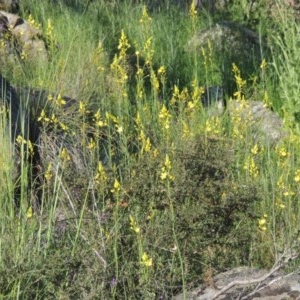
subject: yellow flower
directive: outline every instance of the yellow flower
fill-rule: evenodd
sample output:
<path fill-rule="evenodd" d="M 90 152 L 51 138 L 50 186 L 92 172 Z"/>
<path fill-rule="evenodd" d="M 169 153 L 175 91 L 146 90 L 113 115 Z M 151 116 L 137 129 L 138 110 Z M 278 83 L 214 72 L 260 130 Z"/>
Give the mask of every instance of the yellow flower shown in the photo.
<path fill-rule="evenodd" d="M 161 124 L 165 129 L 169 129 L 170 125 L 171 114 L 170 114 L 168 110 L 165 106 L 164 104 L 160 111 L 158 116 Z"/>
<path fill-rule="evenodd" d="M 152 258 L 149 257 L 145 251 L 142 255 L 142 264 L 147 267 L 151 267 L 153 264 Z"/>
<path fill-rule="evenodd" d="M 286 148 L 285 147 L 281 147 L 276 149 L 277 151 L 277 152 L 281 158 L 286 158 L 288 155 L 289 154 Z"/>
<path fill-rule="evenodd" d="M 30 140 L 26 140 L 20 135 L 18 135 L 17 139 L 16 137 L 16 141 L 19 145 L 23 145 L 27 144 L 28 148 L 30 154 L 32 155 L 34 152 L 33 146 Z"/>
<path fill-rule="evenodd" d="M 52 165 L 51 161 L 48 165 L 47 169 L 44 176 L 47 182 L 49 182 L 52 178 L 53 177 L 52 170 Z"/>
<path fill-rule="evenodd" d="M 267 214 L 264 214 L 262 218 L 260 220 L 259 218 L 258 225 L 259 229 L 263 231 L 266 231 L 267 229 L 266 222 L 267 224 L 267 216 L 268 218 Z"/>
<path fill-rule="evenodd" d="M 51 123 L 57 123 L 58 121 L 58 119 L 54 113 L 53 112 L 50 119 Z"/>
<path fill-rule="evenodd" d="M 158 156 L 159 152 L 157 148 L 156 147 L 153 151 L 153 157 L 156 158 Z"/>
<path fill-rule="evenodd" d="M 59 107 L 61 107 L 65 105 L 66 103 L 66 101 L 62 98 L 60 94 L 58 94 L 57 99 L 56 97 L 55 104 Z"/>
<path fill-rule="evenodd" d="M 163 76 L 166 74 L 166 70 L 165 66 L 161 66 L 158 70 L 158 75 Z"/>
<path fill-rule="evenodd" d="M 121 36 L 119 40 L 118 50 L 120 50 L 120 58 L 125 58 L 126 54 L 126 52 L 130 47 L 130 45 L 126 36 L 124 32 L 124 30 L 121 31 Z"/>
<path fill-rule="evenodd" d="M 98 111 L 94 114 L 94 118 L 93 121 L 94 121 L 96 126 L 100 127 L 104 127 L 107 126 L 107 122 L 106 121 L 102 121 L 101 118 L 100 110 L 98 108 Z"/>
<path fill-rule="evenodd" d="M 118 180 L 116 179 L 115 179 L 113 187 L 114 188 L 110 190 L 112 191 L 110 192 L 118 194 L 120 192 L 121 186 Z"/>
<path fill-rule="evenodd" d="M 171 162 L 169 158 L 168 153 L 165 158 L 165 161 L 163 167 L 161 168 L 161 172 L 160 176 L 161 180 L 165 180 L 167 179 L 171 181 L 174 180 L 174 176 L 171 175 L 171 168 L 172 170 Z"/>
<path fill-rule="evenodd" d="M 53 27 L 51 19 L 48 19 L 47 22 L 46 36 L 48 41 L 51 41 L 53 32 Z"/>
<path fill-rule="evenodd" d="M 59 124 L 62 130 L 64 131 L 68 131 L 69 129 L 69 127 L 63 123 L 61 122 L 59 122 Z"/>
<path fill-rule="evenodd" d="M 130 222 L 130 228 L 137 234 L 141 233 L 140 232 L 140 228 L 137 223 L 133 216 L 131 215 L 129 216 Z"/>
<path fill-rule="evenodd" d="M 31 14 L 30 14 L 27 21 L 28 21 L 28 23 L 34 27 L 38 28 L 38 30 L 41 26 L 41 24 L 37 23 L 34 19 Z"/>
<path fill-rule="evenodd" d="M 63 148 L 60 155 L 61 159 L 65 161 L 70 161 L 71 159 L 71 158 L 66 149 L 67 148 Z"/>
<path fill-rule="evenodd" d="M 151 146 L 151 143 L 149 137 L 146 137 L 146 136 L 143 130 L 141 130 L 139 136 L 139 140 L 140 140 L 142 145 L 141 146 L 141 153 L 146 152 L 150 152 L 152 144 Z"/>
<path fill-rule="evenodd" d="M 86 112 L 86 108 L 85 105 L 81 100 L 79 103 L 79 111 L 83 116 Z"/>
<path fill-rule="evenodd" d="M 116 130 L 120 135 L 123 131 L 123 127 L 119 125 L 115 125 L 116 129 Z"/>
<path fill-rule="evenodd" d="M 39 123 L 41 121 L 49 122 L 50 120 L 47 116 L 46 118 L 46 114 L 44 110 L 45 109 L 43 109 L 40 114 L 39 118 L 38 119 Z"/>
<path fill-rule="evenodd" d="M 138 21 L 141 23 L 151 23 L 152 19 L 149 15 L 147 11 L 147 7 L 144 5 L 143 7 L 142 16 L 140 20 Z"/>
<path fill-rule="evenodd" d="M 285 188 L 285 184 L 284 184 L 282 175 L 281 175 L 277 182 L 277 187 L 280 189 L 284 189 Z"/>
<path fill-rule="evenodd" d="M 191 18 L 194 19 L 197 15 L 197 11 L 195 3 L 195 1 L 192 1 L 189 12 Z"/>
<path fill-rule="evenodd" d="M 90 141 L 87 146 L 87 149 L 91 150 L 95 148 L 96 147 L 96 143 L 95 143 L 94 139 L 90 138 Z"/>
<path fill-rule="evenodd" d="M 257 155 L 257 154 L 259 150 L 258 145 L 256 144 L 252 147 L 251 152 L 253 155 Z"/>
<path fill-rule="evenodd" d="M 33 214 L 33 210 L 31 206 L 30 206 L 27 211 L 26 214 L 26 218 L 28 219 L 32 218 L 34 213 Z"/>
<path fill-rule="evenodd" d="M 300 180 L 300 169 L 296 170 L 294 177 L 294 181 L 297 182 L 299 182 Z"/>
<path fill-rule="evenodd" d="M 104 168 L 101 162 L 99 161 L 98 163 L 98 167 L 96 175 L 95 174 L 94 180 L 98 183 L 104 182 L 108 179 Z"/>
<path fill-rule="evenodd" d="M 286 206 L 283 202 L 278 199 L 276 200 L 276 204 L 280 209 L 284 209 Z"/>
<path fill-rule="evenodd" d="M 260 67 L 262 70 L 266 69 L 267 65 L 267 63 L 265 59 L 263 59 L 261 63 Z"/>
<path fill-rule="evenodd" d="M 259 174 L 259 170 L 256 164 L 254 159 L 253 158 L 253 157 L 250 158 L 248 157 L 245 162 L 244 165 L 244 170 L 248 170 L 251 177 L 256 178 Z"/>
<path fill-rule="evenodd" d="M 212 131 L 212 128 L 209 120 L 210 119 L 206 120 L 205 128 L 205 132 L 208 133 Z"/>

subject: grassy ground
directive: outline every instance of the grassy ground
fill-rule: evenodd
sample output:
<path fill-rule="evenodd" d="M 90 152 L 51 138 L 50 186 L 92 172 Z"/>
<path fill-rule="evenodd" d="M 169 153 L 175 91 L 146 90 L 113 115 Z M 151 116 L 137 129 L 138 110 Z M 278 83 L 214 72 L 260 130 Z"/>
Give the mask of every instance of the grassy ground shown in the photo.
<path fill-rule="evenodd" d="M 40 1 L 22 0 L 22 15 L 27 18 L 31 15 L 44 31 L 50 43 L 51 58 L 49 64 L 33 66 L 25 61 L 22 65 L 3 66 L 1 72 L 16 85 L 32 86 L 76 98 L 77 102 L 69 107 L 58 95 L 39 109 L 37 118 L 42 130 L 40 147 L 41 159 L 32 179 L 26 152 L 22 150 L 27 142 L 20 140 L 16 142 L 21 158 L 16 176 L 14 169 L 14 149 L 6 135 L 3 113 L 0 129 L 1 150 L 0 157 L 0 229 L 0 299 L 169 299 L 174 294 L 187 290 L 204 281 L 209 283 L 215 273 L 240 265 L 270 268 L 285 249 L 293 247 L 297 250 L 300 213 L 298 200 L 300 189 L 299 132 L 298 35 L 299 25 L 290 9 L 275 1 L 272 14 L 266 13 L 268 1 L 256 1 L 255 9 L 244 1 L 234 1 L 227 11 L 211 16 L 204 12 L 194 16 L 192 11 L 179 9 L 166 1 L 148 11 L 142 4 L 129 1 L 75 1 Z M 235 71 L 225 70 L 236 84 L 234 98 L 241 101 L 243 94 L 263 100 L 283 118 L 288 134 L 278 145 L 259 144 L 252 136 L 247 122 L 224 115 L 217 117 L 211 116 L 203 109 L 200 98 L 206 85 L 222 84 L 222 57 L 215 57 L 212 49 L 186 51 L 186 44 L 196 31 L 224 18 L 240 22 L 267 36 L 270 50 L 268 55 L 262 52 L 261 61 L 251 73 L 238 67 L 243 64 L 237 61 Z"/>

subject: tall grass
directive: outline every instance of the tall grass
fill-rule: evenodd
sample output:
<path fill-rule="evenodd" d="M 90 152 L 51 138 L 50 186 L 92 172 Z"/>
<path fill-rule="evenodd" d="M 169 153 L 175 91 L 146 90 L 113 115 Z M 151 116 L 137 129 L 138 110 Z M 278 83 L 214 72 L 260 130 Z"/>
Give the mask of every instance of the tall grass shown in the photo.
<path fill-rule="evenodd" d="M 57 93 L 40 101 L 35 117 L 42 130 L 38 147 L 41 158 L 38 162 L 38 177 L 29 178 L 30 160 L 21 150 L 21 167 L 16 180 L 11 171 L 14 161 L 10 154 L 14 148 L 7 136 L 5 114 L 1 114 L 0 198 L 1 208 L 0 218 L 1 226 L 0 294 L 3 299 L 45 299 L 49 298 L 100 299 L 145 299 L 168 298 L 203 281 L 209 282 L 214 274 L 228 268 L 245 265 L 270 268 L 285 248 L 297 246 L 300 214 L 298 202 L 300 175 L 297 112 L 297 73 L 294 67 L 297 60 L 296 37 L 297 22 L 283 14 L 278 23 L 294 28 L 280 33 L 270 32 L 274 55 L 266 58 L 267 65 L 258 66 L 257 81 L 252 78 L 242 78 L 243 70 L 229 70 L 237 88 L 235 95 L 226 95 L 237 101 L 243 102 L 244 91 L 253 90 L 279 112 L 281 102 L 285 117 L 294 115 L 293 124 L 286 122 L 289 134 L 276 145 L 263 144 L 253 137 L 250 120 L 242 120 L 238 110 L 230 118 L 226 113 L 221 116 L 212 115 L 203 108 L 201 98 L 205 86 L 219 84 L 221 80 L 220 57 L 214 57 L 212 48 L 186 51 L 186 43 L 197 31 L 205 26 L 205 14 L 195 15 L 192 10 L 183 12 L 171 5 L 149 13 L 142 4 L 132 4 L 128 1 L 120 2 L 93 1 L 88 7 L 85 2 L 41 1 L 38 6 L 29 0 L 23 1 L 23 15 L 31 14 L 55 42 L 50 50 L 50 63 L 36 67 L 28 65 L 21 73 L 17 65 L 10 75 L 14 83 L 36 87 Z M 63 94 L 78 99 L 74 102 L 64 103 Z M 26 102 L 29 95 L 20 95 L 20 101 Z M 276 106 L 270 97 L 277 93 Z M 278 96 L 278 81 L 282 95 Z M 20 193 L 15 193 L 21 185 Z"/>

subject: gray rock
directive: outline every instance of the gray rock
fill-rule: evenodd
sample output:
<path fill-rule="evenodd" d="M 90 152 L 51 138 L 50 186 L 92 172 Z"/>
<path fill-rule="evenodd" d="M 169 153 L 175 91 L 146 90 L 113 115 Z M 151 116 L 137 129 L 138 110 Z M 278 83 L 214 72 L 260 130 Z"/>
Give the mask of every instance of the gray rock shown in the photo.
<path fill-rule="evenodd" d="M 3 42 L 0 48 L 0 61 L 3 65 L 8 61 L 13 62 L 14 59 L 24 60 L 33 64 L 37 64 L 41 62 L 47 62 L 48 58 L 48 54 L 41 30 L 36 28 L 32 26 L 26 21 L 17 15 L 0 10 L 0 38 Z"/>
<path fill-rule="evenodd" d="M 230 0 L 193 0 L 195 7 L 198 11 L 202 11 L 204 10 L 210 13 L 213 13 L 219 10 L 223 10 L 230 2 Z"/>
<path fill-rule="evenodd" d="M 2 10 L 13 13 L 18 13 L 19 11 L 19 0 L 0 0 L 0 10 Z"/>
<path fill-rule="evenodd" d="M 17 135 L 22 133 L 21 132 L 20 107 L 20 104 L 19 99 L 15 90 L 5 78 L 0 74 L 0 102 L 1 106 L 5 107 L 9 112 L 9 122 L 11 125 L 11 130 L 9 130 L 12 138 L 12 141 L 14 141 Z"/>
<path fill-rule="evenodd" d="M 202 98 L 202 103 L 210 116 L 220 116 L 227 111 L 230 117 L 240 116 L 243 122 L 247 122 L 252 135 L 258 142 L 271 145 L 275 144 L 284 138 L 287 134 L 287 132 L 284 128 L 283 120 L 274 112 L 270 109 L 261 101 L 252 101 L 250 100 L 242 102 L 235 100 L 229 100 L 226 104 L 223 95 L 223 88 L 220 86 L 210 86 L 205 89 L 205 92 Z"/>
<path fill-rule="evenodd" d="M 216 70 L 221 79 L 221 82 L 227 94 L 232 94 L 236 89 L 236 83 L 232 71 L 232 66 L 234 62 L 241 72 L 242 79 L 246 80 L 258 72 L 261 61 L 261 49 L 262 45 L 267 48 L 265 43 L 261 43 L 261 39 L 259 35 L 253 31 L 237 23 L 224 21 L 216 24 L 211 27 L 196 33 L 188 42 L 185 48 L 186 52 L 192 55 L 196 53 L 200 62 L 204 60 L 204 58 L 202 54 L 204 49 L 206 56 L 213 56 L 216 67 Z"/>
<path fill-rule="evenodd" d="M 227 103 L 227 108 L 230 116 L 233 116 L 237 114 L 241 117 L 244 122 L 249 121 L 249 125 L 252 132 L 254 138 L 258 141 L 264 144 L 275 144 L 285 137 L 287 134 L 282 119 L 274 112 L 267 107 L 266 107 L 264 103 L 259 101 L 245 101 L 245 104 L 235 100 L 232 100 Z"/>
<path fill-rule="evenodd" d="M 220 300 L 230 300 L 234 299 L 249 300 L 272 300 L 295 299 L 299 299 L 300 295 L 300 275 L 295 273 L 287 275 L 278 271 L 268 276 L 269 272 L 265 270 L 261 270 L 248 267 L 240 267 L 217 275 L 212 280 L 213 283 L 210 287 L 204 284 L 193 290 L 186 293 L 186 300 L 209 300 L 213 299 Z M 184 300 L 184 294 L 180 294 L 173 297 L 172 300 Z M 218 296 L 220 290 L 229 285 L 233 286 Z"/>
<path fill-rule="evenodd" d="M 227 21 L 223 21 L 216 24 L 210 28 L 200 31 L 196 35 L 192 37 L 188 43 L 186 50 L 190 51 L 193 49 L 199 49 L 203 46 L 206 46 L 209 42 L 218 50 L 225 50 L 229 53 L 236 54 L 247 54 L 249 59 L 249 54 L 253 51 L 258 51 L 260 47 L 260 38 L 258 34 L 251 30 L 239 24 L 232 22 Z"/>

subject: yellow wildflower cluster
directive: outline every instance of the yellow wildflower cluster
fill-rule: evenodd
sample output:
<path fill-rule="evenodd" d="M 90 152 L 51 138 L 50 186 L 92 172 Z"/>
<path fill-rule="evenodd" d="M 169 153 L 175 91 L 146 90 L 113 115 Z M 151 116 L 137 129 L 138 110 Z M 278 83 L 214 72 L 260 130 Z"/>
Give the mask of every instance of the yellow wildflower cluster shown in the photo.
<path fill-rule="evenodd" d="M 115 178 L 114 184 L 112 189 L 111 190 L 112 193 L 117 195 L 119 194 L 121 190 L 121 186 L 119 181 Z"/>
<path fill-rule="evenodd" d="M 150 140 L 150 138 L 146 136 L 143 130 L 141 130 L 139 134 L 139 140 L 141 143 L 140 151 L 142 155 L 144 152 L 149 153 L 151 150 L 151 145 L 152 147 Z"/>
<path fill-rule="evenodd" d="M 112 63 L 110 67 L 111 69 L 114 73 L 117 83 L 119 83 L 123 85 L 127 83 L 128 77 L 126 69 L 124 66 L 124 64 L 120 63 L 123 61 L 119 59 L 121 58 L 117 56 L 115 56 Z"/>
<path fill-rule="evenodd" d="M 154 71 L 154 70 L 151 69 L 150 76 L 151 83 L 152 89 L 157 97 L 159 90 L 160 86 L 158 78 Z"/>
<path fill-rule="evenodd" d="M 50 49 L 52 52 L 55 48 L 56 42 L 55 43 L 55 38 L 53 32 L 53 27 L 51 19 L 48 19 L 47 22 L 46 35 L 45 33 L 47 45 Z"/>
<path fill-rule="evenodd" d="M 60 157 L 63 161 L 64 162 L 70 161 L 71 159 L 71 158 L 66 148 L 64 148 L 61 150 Z"/>
<path fill-rule="evenodd" d="M 58 95 L 55 100 L 55 105 L 59 108 L 63 107 L 66 103 L 66 100 L 62 98 L 61 94 L 58 94 Z"/>
<path fill-rule="evenodd" d="M 142 255 L 141 259 L 142 261 L 141 260 L 142 265 L 144 265 L 146 267 L 151 267 L 153 264 L 152 258 L 149 257 L 145 251 Z"/>
<path fill-rule="evenodd" d="M 28 56 L 25 50 L 23 48 L 20 55 L 20 57 L 22 61 L 26 61 L 28 57 Z"/>
<path fill-rule="evenodd" d="M 196 4 L 195 6 L 195 1 L 192 1 L 191 6 L 190 4 L 189 14 L 192 20 L 194 20 L 197 16 L 198 12 L 197 14 Z"/>
<path fill-rule="evenodd" d="M 111 121 L 114 123 L 114 126 L 117 132 L 120 134 L 123 132 L 123 126 L 120 124 L 119 119 L 120 118 L 116 117 L 113 115 L 107 112 L 106 113 L 106 119 L 105 124 L 108 124 L 110 120 Z"/>
<path fill-rule="evenodd" d="M 251 152 L 254 156 L 258 154 L 259 150 L 260 150 L 257 144 L 256 144 L 251 148 Z"/>
<path fill-rule="evenodd" d="M 254 179 L 258 177 L 259 173 L 259 170 L 257 166 L 253 157 L 247 157 L 245 162 L 244 165 L 244 170 L 248 171 L 250 176 L 254 178 Z"/>
<path fill-rule="evenodd" d="M 297 169 L 295 172 L 294 177 L 294 181 L 298 183 L 299 181 L 300 183 L 300 169 Z"/>
<path fill-rule="evenodd" d="M 241 76 L 241 73 L 238 67 L 233 63 L 232 70 L 234 74 L 235 81 L 237 85 L 238 90 L 234 93 L 236 100 L 244 100 L 244 94 L 243 96 L 244 89 L 246 85 L 246 80 L 243 80 Z"/>
<path fill-rule="evenodd" d="M 161 66 L 161 68 L 160 66 L 157 72 L 160 80 L 163 85 L 165 84 L 166 78 L 166 70 L 165 66 Z"/>
<path fill-rule="evenodd" d="M 287 151 L 286 147 L 282 146 L 280 147 L 276 147 L 276 151 L 277 155 L 279 155 L 280 158 L 287 158 L 289 156 L 288 149 Z"/>
<path fill-rule="evenodd" d="M 167 130 L 170 128 L 171 116 L 171 114 L 167 108 L 163 105 L 160 111 L 158 116 L 159 118 L 159 122 L 162 127 Z"/>
<path fill-rule="evenodd" d="M 99 160 L 98 165 L 98 166 L 96 174 L 94 177 L 94 179 L 97 184 L 101 184 L 106 182 L 108 179 L 106 172 L 102 163 Z"/>
<path fill-rule="evenodd" d="M 49 181 L 51 180 L 53 176 L 52 169 L 52 165 L 51 161 L 48 165 L 44 176 L 47 182 L 51 182 Z"/>
<path fill-rule="evenodd" d="M 24 139 L 21 135 L 17 135 L 19 136 L 16 139 L 16 143 L 22 146 L 26 145 L 28 146 L 29 154 L 31 154 L 31 156 L 34 152 L 33 146 L 30 140 L 28 140 Z"/>
<path fill-rule="evenodd" d="M 182 137 L 184 138 L 190 136 L 191 132 L 190 131 L 189 125 L 184 121 L 182 121 Z"/>
<path fill-rule="evenodd" d="M 41 27 L 41 24 L 35 21 L 31 14 L 30 14 L 27 20 L 30 25 L 38 29 L 42 28 Z"/>
<path fill-rule="evenodd" d="M 137 222 L 132 215 L 129 216 L 130 222 L 130 229 L 134 231 L 137 234 L 141 233 L 140 232 L 140 228 Z"/>
<path fill-rule="evenodd" d="M 280 200 L 278 198 L 275 202 L 275 205 L 281 209 L 285 209 L 286 205 Z"/>
<path fill-rule="evenodd" d="M 58 119 L 54 113 L 52 113 L 50 117 L 47 116 L 45 111 L 43 108 L 38 119 L 39 122 L 54 124 L 58 123 Z"/>
<path fill-rule="evenodd" d="M 107 126 L 107 122 L 106 120 L 102 120 L 100 112 L 100 109 L 98 109 L 98 111 L 94 114 L 94 118 L 93 120 L 96 126 L 99 127 L 105 127 Z"/>
<path fill-rule="evenodd" d="M 206 133 L 212 133 L 216 135 L 218 135 L 222 133 L 223 131 L 223 129 L 220 118 L 216 117 L 211 117 L 207 119 L 205 124 L 204 131 Z"/>
<path fill-rule="evenodd" d="M 172 175 L 171 174 L 172 167 L 170 159 L 168 155 L 168 153 L 165 158 L 165 160 L 164 164 L 161 169 L 160 179 L 163 180 L 173 181 L 174 180 L 174 176 Z"/>
<path fill-rule="evenodd" d="M 154 53 L 154 51 L 155 53 L 152 41 L 153 43 L 153 38 L 152 36 L 148 38 L 144 44 L 142 51 L 142 53 L 145 59 L 145 64 L 150 66 L 153 60 Z"/>
<path fill-rule="evenodd" d="M 178 105 L 181 110 L 185 110 L 185 112 L 190 113 L 196 111 L 200 108 L 202 108 L 201 97 L 203 95 L 204 91 L 203 87 L 199 87 L 196 81 L 194 80 L 192 84 L 192 89 L 191 93 L 185 86 L 181 92 L 179 89 L 177 85 L 174 85 L 172 97 L 170 102 L 174 107 L 174 105 Z"/>
<path fill-rule="evenodd" d="M 267 63 L 265 59 L 263 59 L 260 66 L 261 69 L 264 70 L 266 69 L 268 64 Z"/>
<path fill-rule="evenodd" d="M 31 219 L 33 217 L 34 213 L 32 206 L 29 206 L 26 213 L 26 217 L 27 219 Z"/>
<path fill-rule="evenodd" d="M 246 137 L 247 130 L 249 127 L 253 122 L 253 117 L 251 109 L 248 109 L 249 105 L 243 96 L 242 99 L 237 99 L 236 103 L 233 105 L 231 113 L 232 129 L 232 136 L 236 138 L 242 140 Z M 236 101 L 231 99 L 228 101 L 231 102 Z"/>
<path fill-rule="evenodd" d="M 263 99 L 264 105 L 265 107 L 270 108 L 272 107 L 272 104 L 269 98 L 267 91 L 266 92 L 265 90 Z"/>
<path fill-rule="evenodd" d="M 121 36 L 119 40 L 118 51 L 119 49 L 119 55 L 121 58 L 125 58 L 126 56 L 127 51 L 130 47 L 129 41 L 128 40 L 124 32 L 124 30 L 121 31 Z"/>
<path fill-rule="evenodd" d="M 278 180 L 277 182 L 277 186 L 280 191 L 284 197 L 293 196 L 295 195 L 295 192 L 292 190 L 290 185 L 285 183 L 283 177 L 283 175 L 281 175 Z"/>
<path fill-rule="evenodd" d="M 258 226 L 261 231 L 266 231 L 267 229 L 267 220 L 268 216 L 269 215 L 265 214 L 259 219 L 258 224 Z"/>
<path fill-rule="evenodd" d="M 119 43 L 118 47 L 119 51 L 119 54 L 114 57 L 113 61 L 110 66 L 110 68 L 112 72 L 113 77 L 111 77 L 112 81 L 116 83 L 115 91 L 116 93 L 116 99 L 119 101 L 123 98 L 119 96 L 122 95 L 124 99 L 128 97 L 126 85 L 128 78 L 128 74 L 129 66 L 127 60 L 127 52 L 130 47 L 130 45 L 126 36 L 123 30 L 122 29 L 120 40 L 119 38 Z"/>
<path fill-rule="evenodd" d="M 152 18 L 149 15 L 147 9 L 147 8 L 144 4 L 142 12 L 142 16 L 140 20 L 139 21 L 139 22 L 144 24 L 148 24 L 152 22 Z"/>
<path fill-rule="evenodd" d="M 88 112 L 88 111 L 84 102 L 83 101 L 79 101 L 79 113 L 83 116 L 87 114 Z"/>
<path fill-rule="evenodd" d="M 197 82 L 197 80 L 193 80 L 192 85 L 192 92 L 191 96 L 192 102 L 196 103 L 200 101 L 201 98 L 204 93 L 204 88 L 201 86 L 200 88 Z"/>
<path fill-rule="evenodd" d="M 87 145 L 87 149 L 92 150 L 96 148 L 96 143 L 94 139 L 92 138 L 90 138 L 88 144 Z"/>
<path fill-rule="evenodd" d="M 105 68 L 103 64 L 104 60 L 104 49 L 101 41 L 99 41 L 96 49 L 93 54 L 92 61 L 94 66 L 96 66 L 98 72 L 102 72 L 106 69 Z"/>

